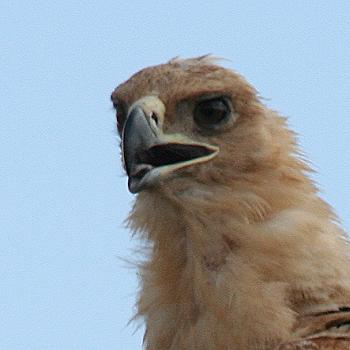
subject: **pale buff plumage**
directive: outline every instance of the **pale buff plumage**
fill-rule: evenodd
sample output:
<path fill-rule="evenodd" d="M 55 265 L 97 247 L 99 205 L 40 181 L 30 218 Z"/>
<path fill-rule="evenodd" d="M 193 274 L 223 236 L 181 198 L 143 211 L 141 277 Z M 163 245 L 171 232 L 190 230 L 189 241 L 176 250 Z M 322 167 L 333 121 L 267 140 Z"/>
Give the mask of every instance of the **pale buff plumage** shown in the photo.
<path fill-rule="evenodd" d="M 308 176 L 309 168 L 303 159 L 296 144 L 294 133 L 287 129 L 285 119 L 263 105 L 250 85 L 236 73 L 216 65 L 210 58 L 203 57 L 189 60 L 175 59 L 166 64 L 145 69 L 137 73 L 113 92 L 112 98 L 119 108 L 119 130 L 122 130 L 125 117 L 131 105 L 145 96 L 157 96 L 165 106 L 163 128 L 166 134 L 180 133 L 198 141 L 210 143 L 221 148 L 218 156 L 204 164 L 197 164 L 177 172 L 176 176 L 162 181 L 138 194 L 129 218 L 130 227 L 150 244 L 150 252 L 145 263 L 140 267 L 141 287 L 138 303 L 138 315 L 146 322 L 145 346 L 147 350 L 255 350 L 350 349 L 350 246 L 330 207 L 318 197 L 316 187 Z M 196 132 L 190 112 L 191 101 L 201 95 L 215 93 L 221 92 L 231 100 L 236 116 L 235 122 L 222 133 L 203 135 Z"/>

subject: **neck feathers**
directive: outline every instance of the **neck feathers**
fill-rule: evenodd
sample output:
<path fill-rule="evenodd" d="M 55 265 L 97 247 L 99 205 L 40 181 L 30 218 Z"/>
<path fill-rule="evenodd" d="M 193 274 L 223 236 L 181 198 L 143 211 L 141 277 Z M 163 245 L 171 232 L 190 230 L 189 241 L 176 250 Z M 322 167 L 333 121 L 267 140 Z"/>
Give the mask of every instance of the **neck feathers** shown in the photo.
<path fill-rule="evenodd" d="M 269 348 L 276 342 L 289 339 L 298 316 L 314 308 L 336 302 L 342 303 L 350 300 L 349 283 L 350 270 L 347 263 L 349 256 L 348 245 L 344 243 L 344 234 L 334 221 L 334 217 L 328 206 L 316 196 L 314 186 L 306 177 L 284 174 L 275 178 L 270 176 L 268 189 L 261 184 L 253 185 L 246 179 L 230 188 L 208 188 L 200 186 L 194 190 L 182 190 L 175 193 L 166 188 L 142 193 L 138 196 L 129 219 L 132 229 L 138 232 L 150 245 L 149 259 L 141 266 L 141 280 L 142 286 L 138 306 L 138 314 L 145 319 L 147 327 L 146 342 L 149 349 L 159 348 L 176 349 L 226 349 L 228 341 L 239 349 Z"/>

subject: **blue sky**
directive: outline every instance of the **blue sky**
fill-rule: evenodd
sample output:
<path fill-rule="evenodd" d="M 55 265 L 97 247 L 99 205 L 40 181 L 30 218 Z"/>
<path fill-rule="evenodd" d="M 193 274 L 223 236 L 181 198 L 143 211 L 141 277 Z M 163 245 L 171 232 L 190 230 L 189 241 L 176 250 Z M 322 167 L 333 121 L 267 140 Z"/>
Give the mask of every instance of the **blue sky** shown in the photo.
<path fill-rule="evenodd" d="M 2 1 L 0 8 L 0 157 L 1 161 L 0 262 L 0 349 L 12 350 L 71 349 L 120 349 L 135 350 L 141 348 L 142 328 L 134 333 L 135 325 L 126 325 L 132 315 L 137 286 L 136 272 L 120 259 L 130 259 L 139 242 L 122 226 L 134 197 L 128 192 L 119 161 L 118 140 L 114 130 L 114 117 L 109 98 L 114 87 L 145 66 L 161 63 L 177 55 L 188 57 L 211 53 L 229 59 L 225 65 L 242 73 L 258 90 L 269 106 L 289 117 L 289 123 L 300 135 L 300 142 L 318 173 L 314 176 L 320 185 L 323 195 L 335 208 L 345 226 L 349 229 L 350 167 L 349 147 L 350 117 L 350 1 L 221 1 L 205 4 L 201 1 L 182 2 L 166 1 L 33 1 Z"/>

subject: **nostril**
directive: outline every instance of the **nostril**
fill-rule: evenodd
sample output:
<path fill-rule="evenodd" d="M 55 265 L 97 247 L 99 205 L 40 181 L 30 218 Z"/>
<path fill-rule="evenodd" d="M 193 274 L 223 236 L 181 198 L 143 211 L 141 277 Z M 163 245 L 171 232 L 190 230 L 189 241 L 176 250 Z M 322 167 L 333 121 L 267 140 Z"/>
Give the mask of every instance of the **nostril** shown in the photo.
<path fill-rule="evenodd" d="M 156 125 L 158 126 L 158 121 L 159 123 L 157 115 L 153 112 L 152 111 L 151 117 L 150 115 L 151 119 L 153 119 Z"/>

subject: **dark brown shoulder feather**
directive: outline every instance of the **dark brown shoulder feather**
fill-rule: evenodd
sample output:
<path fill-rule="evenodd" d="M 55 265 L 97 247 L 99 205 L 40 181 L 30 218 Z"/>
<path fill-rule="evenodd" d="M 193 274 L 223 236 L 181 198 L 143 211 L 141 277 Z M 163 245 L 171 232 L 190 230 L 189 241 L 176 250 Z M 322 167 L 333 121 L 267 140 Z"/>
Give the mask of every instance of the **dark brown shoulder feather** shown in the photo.
<path fill-rule="evenodd" d="M 299 327 L 296 333 L 299 340 L 298 340 L 282 344 L 275 350 L 350 350 L 350 307 L 339 307 L 334 310 L 320 312 L 307 315 L 300 319 Z"/>
<path fill-rule="evenodd" d="M 313 339 L 307 340 L 302 340 L 283 344 L 279 346 L 276 350 L 350 350 L 350 337 L 343 336 L 334 338 L 330 337 L 321 337 Z"/>

